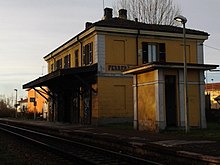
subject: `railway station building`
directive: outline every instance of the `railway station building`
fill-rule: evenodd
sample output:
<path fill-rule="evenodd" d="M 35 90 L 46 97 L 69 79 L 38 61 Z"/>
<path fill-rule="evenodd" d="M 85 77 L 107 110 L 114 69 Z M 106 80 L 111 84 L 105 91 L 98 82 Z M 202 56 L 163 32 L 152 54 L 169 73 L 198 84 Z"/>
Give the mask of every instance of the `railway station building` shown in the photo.
<path fill-rule="evenodd" d="M 48 104 L 47 99 L 48 101 L 47 87 L 36 87 L 33 89 L 29 88 L 27 91 L 28 93 L 27 110 L 30 113 L 41 114 L 41 118 L 46 119 L 47 119 L 48 111 Z"/>
<path fill-rule="evenodd" d="M 119 17 L 112 17 L 112 8 L 105 8 L 103 19 L 94 23 L 86 22 L 84 30 L 62 45 L 45 56 L 44 59 L 48 64 L 48 74 L 23 85 L 23 88 L 31 88 L 37 91 L 37 87 L 42 88 L 46 86 L 48 88 L 47 92 L 49 109 L 48 114 L 50 121 L 68 122 L 75 124 L 89 124 L 96 125 L 108 123 L 127 122 L 134 122 L 135 127 L 141 130 L 147 130 L 156 131 L 164 129 L 168 126 L 182 127 L 184 123 L 183 110 L 182 106 L 183 102 L 183 57 L 182 28 L 173 26 L 147 24 L 132 20 L 127 20 L 127 11 L 123 9 L 119 10 Z M 189 68 L 189 83 L 190 125 L 198 127 L 205 127 L 204 88 L 204 78 L 203 74 L 204 70 L 213 69 L 217 65 L 204 65 L 203 42 L 208 38 L 209 34 L 202 31 L 187 29 L 187 48 Z"/>

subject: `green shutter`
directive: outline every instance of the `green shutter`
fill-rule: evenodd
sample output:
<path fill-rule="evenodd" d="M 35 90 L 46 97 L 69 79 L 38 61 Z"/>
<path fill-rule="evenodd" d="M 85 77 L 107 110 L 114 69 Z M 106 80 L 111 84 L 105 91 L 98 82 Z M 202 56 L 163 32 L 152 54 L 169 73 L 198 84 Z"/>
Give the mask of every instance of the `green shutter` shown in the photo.
<path fill-rule="evenodd" d="M 165 43 L 159 43 L 159 62 L 166 62 L 166 48 Z"/>

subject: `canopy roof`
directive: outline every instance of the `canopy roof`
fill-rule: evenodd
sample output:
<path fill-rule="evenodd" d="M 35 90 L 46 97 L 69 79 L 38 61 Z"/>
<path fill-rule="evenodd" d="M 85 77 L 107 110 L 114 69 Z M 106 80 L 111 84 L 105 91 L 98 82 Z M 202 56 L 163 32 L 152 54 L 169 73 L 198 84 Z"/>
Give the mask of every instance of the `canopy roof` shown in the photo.
<path fill-rule="evenodd" d="M 86 85 L 94 81 L 94 76 L 97 72 L 97 64 L 93 64 L 93 65 L 81 67 L 64 69 L 60 69 L 50 73 L 44 76 L 38 78 L 30 82 L 23 85 L 23 89 L 30 88 L 40 87 L 45 86 L 49 87 L 54 88 L 58 86 L 60 87 L 67 88 L 70 86 L 76 86 L 81 84 Z"/>
<path fill-rule="evenodd" d="M 159 62 L 154 62 L 150 63 L 139 66 L 132 68 L 129 69 L 124 71 L 123 74 L 137 74 L 153 70 L 161 68 L 179 69 L 183 69 L 184 67 L 183 63 L 175 63 L 165 62 L 167 63 Z M 187 64 L 187 68 L 189 69 L 204 70 L 208 70 L 215 69 L 219 66 L 217 65 L 201 64 L 194 64 L 190 63 L 192 64 Z"/>

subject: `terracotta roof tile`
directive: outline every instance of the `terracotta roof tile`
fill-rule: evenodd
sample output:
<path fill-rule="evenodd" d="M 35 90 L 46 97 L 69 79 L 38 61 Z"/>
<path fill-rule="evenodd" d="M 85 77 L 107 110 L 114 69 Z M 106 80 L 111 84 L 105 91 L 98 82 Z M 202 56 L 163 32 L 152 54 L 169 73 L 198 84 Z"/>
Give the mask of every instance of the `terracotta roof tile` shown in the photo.
<path fill-rule="evenodd" d="M 209 84 L 205 84 L 205 90 L 220 90 L 220 83 L 207 83 Z"/>

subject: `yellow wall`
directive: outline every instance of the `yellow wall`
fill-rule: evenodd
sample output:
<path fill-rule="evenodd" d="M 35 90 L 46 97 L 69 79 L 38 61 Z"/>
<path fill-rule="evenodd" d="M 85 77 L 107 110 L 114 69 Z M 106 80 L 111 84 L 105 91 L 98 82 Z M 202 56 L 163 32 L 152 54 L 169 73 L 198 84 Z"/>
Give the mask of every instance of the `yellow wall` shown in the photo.
<path fill-rule="evenodd" d="M 199 81 L 199 72 L 197 71 L 188 71 L 188 96 L 189 116 L 190 126 L 199 126 L 200 124 L 200 98 Z"/>
<path fill-rule="evenodd" d="M 118 117 L 132 117 L 133 115 L 133 96 L 132 83 L 132 79 L 128 78 L 106 77 L 100 77 L 98 80 L 98 100 L 99 114 L 98 112 L 99 117 L 113 117 L 111 118 Z"/>
<path fill-rule="evenodd" d="M 46 99 L 42 97 L 39 93 L 35 92 L 35 90 L 34 89 L 30 89 L 29 91 L 28 89 L 28 112 L 33 112 L 35 111 L 35 107 L 36 108 L 36 112 L 38 113 L 42 113 L 44 103 L 46 102 Z M 30 102 L 30 98 L 35 98 L 36 102 L 36 107 L 34 105 L 34 102 Z M 49 97 L 45 94 L 44 95 L 45 97 Z"/>
<path fill-rule="evenodd" d="M 183 62 L 183 41 L 178 39 L 171 39 L 165 38 L 167 39 L 161 38 L 153 38 L 147 37 L 149 38 L 141 37 L 139 40 L 139 53 L 138 57 L 139 65 L 143 64 L 142 63 L 142 44 L 143 42 L 156 43 L 165 43 L 166 49 L 166 62 L 175 62 L 179 63 Z M 197 44 L 196 40 L 187 40 L 187 47 L 186 45 L 187 53 L 187 62 L 193 63 L 197 63 L 197 53 L 196 48 L 197 50 Z"/>
<path fill-rule="evenodd" d="M 156 72 L 152 71 L 153 72 L 149 72 L 141 74 L 140 74 L 136 77 L 138 77 L 138 113 L 139 129 L 141 130 L 145 130 L 152 131 L 156 130 L 156 103 L 155 84 L 155 78 Z"/>
<path fill-rule="evenodd" d="M 78 50 L 78 57 L 79 61 L 78 62 L 79 66 L 81 66 L 82 58 L 81 50 L 81 46 L 85 46 L 87 44 L 93 42 L 93 62 L 94 60 L 94 44 L 95 38 L 93 33 L 91 36 L 89 36 L 86 38 L 82 40 L 81 41 L 80 39 L 81 43 L 78 41 L 73 45 L 61 52 L 60 53 L 55 55 L 47 61 L 48 65 L 48 73 L 52 72 L 51 67 L 52 63 L 54 65 L 55 62 L 61 59 L 62 59 L 62 68 L 64 68 L 64 58 L 65 56 L 70 54 L 71 61 L 70 64 L 71 62 L 71 67 L 75 67 L 76 66 L 75 61 L 75 51 Z M 82 45 L 81 44 L 82 42 Z"/>
<path fill-rule="evenodd" d="M 140 74 L 137 75 L 138 87 L 138 99 L 138 116 L 139 130 L 158 131 L 156 120 L 156 115 L 157 109 L 156 110 L 157 99 L 157 95 L 161 94 L 159 93 L 155 93 L 156 89 L 157 80 L 157 76 L 158 72 L 155 70 L 156 71 L 152 71 Z M 200 125 L 200 98 L 199 79 L 200 81 L 199 75 L 199 71 L 193 70 L 189 71 L 188 72 L 188 96 L 189 100 L 188 104 L 189 110 L 189 120 L 190 126 L 195 127 L 199 127 Z M 184 82 L 179 82 L 178 70 L 174 69 L 168 69 L 170 70 L 165 70 L 163 71 L 164 81 L 166 75 L 172 75 L 176 76 L 176 110 L 177 114 L 176 118 L 178 123 L 177 122 L 177 126 L 180 126 L 181 122 L 180 121 L 180 108 L 181 104 L 179 103 L 183 103 L 183 100 L 180 100 L 180 93 L 179 88 L 181 83 L 183 83 Z M 165 80 L 164 82 L 160 82 L 160 83 L 164 83 L 164 88 L 163 90 L 164 96 L 162 101 L 164 106 L 162 108 L 165 115 L 165 121 L 166 119 L 166 113 L 165 90 Z"/>
<path fill-rule="evenodd" d="M 136 65 L 136 40 L 135 38 L 130 36 L 129 37 L 123 36 L 125 37 L 119 36 L 114 36 L 109 35 L 105 37 L 106 47 L 105 46 L 106 52 L 106 64 L 121 64 L 132 65 Z"/>

